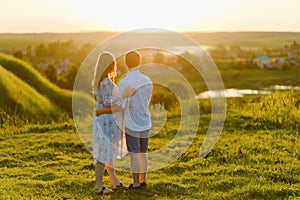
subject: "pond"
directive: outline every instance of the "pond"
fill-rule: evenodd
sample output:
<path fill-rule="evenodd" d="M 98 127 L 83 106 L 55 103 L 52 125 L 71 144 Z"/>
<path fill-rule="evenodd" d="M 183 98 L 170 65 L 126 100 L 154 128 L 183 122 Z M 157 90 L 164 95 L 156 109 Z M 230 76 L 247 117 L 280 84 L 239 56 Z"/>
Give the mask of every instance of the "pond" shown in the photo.
<path fill-rule="evenodd" d="M 237 89 L 233 88 L 229 89 L 226 89 L 222 91 L 207 91 L 203 92 L 196 96 L 196 99 L 205 99 L 221 97 L 231 98 L 234 97 L 243 97 L 247 95 L 258 95 L 258 94 L 262 95 L 266 95 L 270 94 L 275 90 L 296 90 L 300 91 L 300 87 L 298 86 L 289 86 L 279 85 L 275 85 L 270 87 L 264 89 L 264 90 L 244 89 Z"/>

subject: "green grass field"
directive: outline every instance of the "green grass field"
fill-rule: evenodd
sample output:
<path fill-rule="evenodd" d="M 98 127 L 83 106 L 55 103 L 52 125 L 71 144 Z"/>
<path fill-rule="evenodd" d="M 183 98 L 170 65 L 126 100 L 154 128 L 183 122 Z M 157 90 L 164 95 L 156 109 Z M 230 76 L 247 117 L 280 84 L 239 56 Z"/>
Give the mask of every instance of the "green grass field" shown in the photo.
<path fill-rule="evenodd" d="M 221 72 L 222 78 L 224 82 L 225 88 L 236 88 L 243 89 L 241 88 L 250 89 L 263 89 L 269 87 L 273 85 L 288 85 L 295 86 L 300 85 L 300 67 L 290 67 L 290 69 L 282 70 L 273 69 L 271 70 L 262 70 L 257 68 L 249 69 L 240 69 L 220 70 Z"/>
<path fill-rule="evenodd" d="M 300 118 L 290 116 L 299 116 L 299 107 L 295 103 L 299 98 L 300 93 L 292 92 L 275 93 L 267 97 L 252 97 L 236 99 L 227 99 L 227 114 L 224 129 L 217 143 L 206 158 L 199 158 L 199 150 L 206 133 L 210 116 L 209 112 L 202 112 L 196 138 L 186 152 L 175 162 L 162 169 L 148 173 L 148 189 L 140 191 L 120 191 L 108 196 L 99 196 L 94 193 L 94 165 L 92 156 L 85 148 L 81 142 L 72 123 L 37 126 L 18 131 L 11 130 L 9 134 L 1 134 L 0 139 L 0 195 L 0 199 L 296 199 L 300 197 L 300 139 L 299 130 Z M 159 134 L 151 138 L 149 149 L 153 151 L 167 144 L 174 136 L 181 116 L 175 110 L 166 125 Z M 287 100 L 292 103 L 290 107 L 282 108 L 282 118 L 286 115 L 296 125 L 292 128 L 281 123 L 275 114 L 278 110 Z M 126 184 L 131 184 L 131 175 L 126 172 L 118 172 L 119 179 Z M 277 104 L 271 109 L 264 109 L 259 102 L 261 100 L 268 103 L 277 100 Z M 104 180 L 105 185 L 111 186 L 107 173 Z M 278 100 L 278 95 L 285 97 Z"/>

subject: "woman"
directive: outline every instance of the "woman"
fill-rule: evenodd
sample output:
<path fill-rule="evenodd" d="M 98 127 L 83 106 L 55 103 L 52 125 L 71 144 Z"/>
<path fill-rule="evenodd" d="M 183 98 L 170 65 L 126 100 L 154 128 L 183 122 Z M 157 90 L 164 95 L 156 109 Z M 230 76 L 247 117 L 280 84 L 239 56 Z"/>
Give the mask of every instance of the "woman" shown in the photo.
<path fill-rule="evenodd" d="M 122 115 L 120 104 L 120 102 L 117 98 L 118 88 L 113 82 L 112 79 L 116 74 L 116 62 L 114 56 L 108 52 L 104 52 L 99 56 L 94 75 L 93 84 L 93 90 L 96 101 L 96 114 L 93 125 L 94 140 L 93 149 L 93 156 L 95 163 L 95 167 L 96 183 L 95 192 L 99 194 L 108 194 L 119 188 L 123 188 L 125 187 L 119 180 L 114 169 L 114 160 L 121 158 L 124 153 L 125 141 L 125 137 L 123 137 L 120 123 Z M 103 182 L 104 166 L 105 166 L 112 182 L 112 189 L 109 189 L 103 186 Z M 114 112 L 114 114 L 102 114 L 107 112 L 101 112 L 108 108 Z"/>

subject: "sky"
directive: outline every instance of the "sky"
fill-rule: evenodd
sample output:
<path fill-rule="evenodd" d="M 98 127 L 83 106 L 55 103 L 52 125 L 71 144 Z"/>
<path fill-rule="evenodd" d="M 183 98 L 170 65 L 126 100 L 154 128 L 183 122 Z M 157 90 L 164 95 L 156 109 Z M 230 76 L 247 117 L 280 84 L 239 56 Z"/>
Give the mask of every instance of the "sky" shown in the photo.
<path fill-rule="evenodd" d="M 283 31 L 300 32 L 300 16 L 299 12 L 300 4 L 300 0 L 105 0 L 107 1 L 99 0 L 0 0 L 0 33 L 66 32 L 114 31 L 128 31 L 143 28 L 158 28 L 176 31 L 202 31 L 206 32 L 223 31 Z"/>

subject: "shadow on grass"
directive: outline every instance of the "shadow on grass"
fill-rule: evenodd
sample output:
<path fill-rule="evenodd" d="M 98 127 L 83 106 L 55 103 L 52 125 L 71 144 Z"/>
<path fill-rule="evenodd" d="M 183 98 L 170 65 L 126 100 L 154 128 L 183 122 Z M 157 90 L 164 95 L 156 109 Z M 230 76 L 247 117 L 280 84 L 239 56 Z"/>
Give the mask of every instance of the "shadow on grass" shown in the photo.
<path fill-rule="evenodd" d="M 55 180 L 57 177 L 52 173 L 44 173 L 46 174 L 41 174 L 34 177 L 32 178 L 35 180 L 50 181 Z"/>
<path fill-rule="evenodd" d="M 16 161 L 11 159 L 3 159 L 5 160 L 1 160 L 0 163 L 0 167 L 4 167 L 11 168 L 17 167 L 19 164 L 20 163 Z"/>
<path fill-rule="evenodd" d="M 51 142 L 47 144 L 48 147 L 52 149 L 55 149 L 56 151 L 72 153 L 81 153 L 87 151 L 82 143 L 75 144 L 77 143 L 71 142 Z"/>
<path fill-rule="evenodd" d="M 156 183 L 158 184 L 148 185 L 149 186 L 145 189 L 137 190 L 118 191 L 110 196 L 110 199 L 135 199 L 133 200 L 142 199 L 158 199 L 163 198 L 174 199 L 179 198 L 181 199 L 187 195 L 188 195 L 188 189 L 185 188 L 177 184 L 173 183 Z"/>

